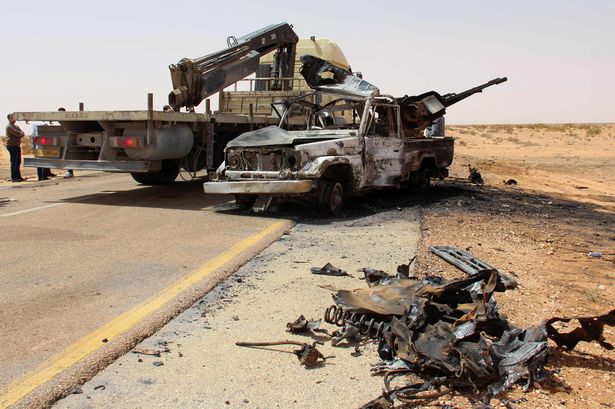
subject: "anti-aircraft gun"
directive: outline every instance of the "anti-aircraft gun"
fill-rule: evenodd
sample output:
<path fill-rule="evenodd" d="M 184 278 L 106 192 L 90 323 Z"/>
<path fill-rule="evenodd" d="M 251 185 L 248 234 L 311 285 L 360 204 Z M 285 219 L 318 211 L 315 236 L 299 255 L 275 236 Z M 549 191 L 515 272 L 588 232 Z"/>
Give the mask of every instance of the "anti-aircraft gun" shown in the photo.
<path fill-rule="evenodd" d="M 397 99 L 397 102 L 400 106 L 400 113 L 403 130 L 406 137 L 418 137 L 422 136 L 424 129 L 433 121 L 446 113 L 446 108 L 463 100 L 477 93 L 482 92 L 485 88 L 505 82 L 508 78 L 505 77 L 501 78 L 497 78 L 483 84 L 460 93 L 450 93 L 442 95 L 434 91 L 430 91 L 416 96 L 405 96 Z"/>

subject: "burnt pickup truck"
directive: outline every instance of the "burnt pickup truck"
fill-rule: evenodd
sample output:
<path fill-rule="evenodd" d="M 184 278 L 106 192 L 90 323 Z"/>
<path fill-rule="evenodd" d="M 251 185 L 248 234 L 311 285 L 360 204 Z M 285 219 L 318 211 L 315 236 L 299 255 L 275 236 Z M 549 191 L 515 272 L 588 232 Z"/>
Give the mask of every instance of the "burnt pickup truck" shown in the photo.
<path fill-rule="evenodd" d="M 373 189 L 392 188 L 402 189 L 412 186 L 427 187 L 431 178 L 445 178 L 454 156 L 454 138 L 445 136 L 424 137 L 423 131 L 436 119 L 443 116 L 447 107 L 489 86 L 505 81 L 499 78 L 460 94 L 441 95 L 433 91 L 416 96 L 396 98 L 381 94 L 376 87 L 350 72 L 313 56 L 303 56 L 301 72 L 317 97 L 308 101 L 304 95 L 287 102 L 279 126 L 272 126 L 244 133 L 228 143 L 225 150 L 225 160 L 217 171 L 217 179 L 204 184 L 205 194 L 234 194 L 238 206 L 251 207 L 259 195 L 278 197 L 302 195 L 316 197 L 320 211 L 334 216 L 341 211 L 344 197 L 348 195 L 359 195 Z M 285 130 L 288 113 L 297 111 L 297 105 L 303 108 L 307 124 L 304 130 Z M 324 106 L 311 101 L 330 100 Z"/>

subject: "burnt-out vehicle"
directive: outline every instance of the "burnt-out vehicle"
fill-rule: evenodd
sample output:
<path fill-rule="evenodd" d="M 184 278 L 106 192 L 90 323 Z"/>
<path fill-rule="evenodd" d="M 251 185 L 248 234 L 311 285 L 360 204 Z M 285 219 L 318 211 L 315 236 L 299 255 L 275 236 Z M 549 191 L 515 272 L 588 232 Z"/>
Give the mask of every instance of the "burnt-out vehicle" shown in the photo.
<path fill-rule="evenodd" d="M 278 197 L 302 195 L 316 197 L 320 211 L 333 215 L 340 213 L 345 196 L 362 194 L 372 189 L 393 188 L 401 189 L 412 186 L 427 187 L 431 178 L 445 178 L 453 159 L 454 141 L 451 136 L 425 137 L 422 132 L 431 122 L 444 114 L 446 107 L 489 86 L 507 80 L 497 79 L 460 94 L 441 95 L 433 91 L 418 96 L 397 98 L 380 94 L 379 89 L 350 72 L 313 56 L 303 56 L 301 73 L 315 93 L 309 102 L 305 95 L 285 103 L 279 126 L 272 126 L 244 133 L 227 144 L 224 163 L 217 169 L 217 179 L 204 184 L 205 193 L 234 194 L 239 206 L 251 207 L 259 195 Z M 306 129 L 289 131 L 284 129 L 290 115 L 306 115 Z M 310 101 L 331 101 L 322 105 Z"/>

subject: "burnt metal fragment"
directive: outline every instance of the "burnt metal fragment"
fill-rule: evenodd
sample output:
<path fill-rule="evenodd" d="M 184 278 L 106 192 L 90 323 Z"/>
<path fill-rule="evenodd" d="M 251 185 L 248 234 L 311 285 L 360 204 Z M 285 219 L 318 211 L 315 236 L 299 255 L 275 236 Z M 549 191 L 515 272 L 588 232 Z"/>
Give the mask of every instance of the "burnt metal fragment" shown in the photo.
<path fill-rule="evenodd" d="M 361 406 L 359 409 L 393 409 L 394 407 L 394 402 L 388 396 L 384 395 L 383 395 Z"/>
<path fill-rule="evenodd" d="M 302 314 L 298 319 L 293 322 L 287 324 L 287 331 L 294 334 L 299 334 L 322 333 L 327 333 L 327 331 L 320 328 L 321 320 L 307 320 Z"/>
<path fill-rule="evenodd" d="M 474 184 L 480 185 L 484 184 L 483 178 L 478 169 L 473 167 L 469 164 L 468 165 L 468 169 L 469 173 L 468 180 L 472 183 L 476 183 Z"/>
<path fill-rule="evenodd" d="M 546 332 L 543 327 L 520 329 L 512 327 L 504 317 L 500 316 L 494 296 L 495 291 L 506 291 L 500 272 L 480 260 L 472 258 L 470 264 L 459 263 L 471 276 L 459 280 L 447 281 L 439 277 L 426 277 L 422 279 L 397 278 L 371 287 L 352 290 L 337 290 L 333 295 L 336 305 L 327 308 L 324 321 L 342 326 L 342 330 L 334 334 L 336 343 L 353 336 L 360 335 L 379 340 L 378 353 L 384 361 L 378 365 L 380 371 L 388 369 L 400 376 L 410 374 L 423 380 L 392 389 L 387 387 L 386 398 L 394 401 L 407 402 L 428 401 L 449 392 L 451 388 L 470 388 L 482 390 L 485 404 L 521 379 L 527 379 L 526 385 L 535 380 L 542 381 L 546 377 L 543 368 L 547 358 L 548 346 Z M 366 275 L 382 276 L 378 271 L 371 269 Z M 447 391 L 434 390 L 445 385 Z"/>
<path fill-rule="evenodd" d="M 346 271 L 339 268 L 334 267 L 331 263 L 327 263 L 326 265 L 321 268 L 316 267 L 312 267 L 311 270 L 312 274 L 328 275 L 333 276 L 351 276 Z"/>
<path fill-rule="evenodd" d="M 316 366 L 322 362 L 326 359 L 322 353 L 316 349 L 315 345 L 303 344 L 300 349 L 295 350 L 294 353 L 298 358 L 301 364 L 307 367 L 312 367 Z"/>
<path fill-rule="evenodd" d="M 251 347 L 260 347 L 286 345 L 297 345 L 301 347 L 293 351 L 293 352 L 298 358 L 301 364 L 309 368 L 314 367 L 325 361 L 326 357 L 321 352 L 316 349 L 317 342 L 312 343 L 312 345 L 296 341 L 288 340 L 283 341 L 261 342 L 236 342 L 236 346 Z"/>
<path fill-rule="evenodd" d="M 334 94 L 360 98 L 368 98 L 380 95 L 378 88 L 347 70 L 322 59 L 311 55 L 305 55 L 301 57 L 302 66 L 300 72 L 305 79 L 309 87 L 315 90 L 322 91 L 327 91 Z"/>
<path fill-rule="evenodd" d="M 600 316 L 584 317 L 577 317 L 563 318 L 555 317 L 546 321 L 545 325 L 548 336 L 551 339 L 559 346 L 564 346 L 569 350 L 573 350 L 580 341 L 588 342 L 597 341 L 604 349 L 613 350 L 613 345 L 607 342 L 603 335 L 603 330 L 605 325 L 611 326 L 615 326 L 615 308 L 608 313 Z M 561 333 L 552 325 L 558 322 L 569 322 L 575 319 L 579 321 L 581 327 L 567 333 Z"/>
<path fill-rule="evenodd" d="M 518 284 L 515 278 L 508 274 L 499 271 L 489 264 L 466 251 L 455 247 L 447 246 L 433 246 L 428 249 L 433 253 L 471 276 L 475 275 L 483 271 L 498 271 L 500 280 L 506 289 L 511 289 L 516 288 Z"/>
<path fill-rule="evenodd" d="M 331 342 L 332 346 L 336 346 L 342 342 L 342 341 L 347 340 L 350 342 L 359 342 L 361 338 L 361 335 L 358 328 L 351 322 L 347 322 L 342 328 L 341 330 L 338 330 L 332 333 L 332 337 Z"/>

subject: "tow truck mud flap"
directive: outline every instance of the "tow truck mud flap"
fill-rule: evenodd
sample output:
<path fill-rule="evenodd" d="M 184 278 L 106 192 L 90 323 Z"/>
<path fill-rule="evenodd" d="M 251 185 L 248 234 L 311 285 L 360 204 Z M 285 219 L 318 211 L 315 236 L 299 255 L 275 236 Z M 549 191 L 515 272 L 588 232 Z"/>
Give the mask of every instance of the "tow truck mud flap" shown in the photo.
<path fill-rule="evenodd" d="M 278 181 L 273 180 L 269 181 L 239 181 L 217 182 L 208 182 L 204 183 L 204 192 L 207 194 L 296 194 L 309 193 L 313 187 L 313 182 L 309 180 L 302 180 Z"/>

